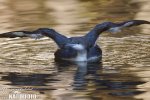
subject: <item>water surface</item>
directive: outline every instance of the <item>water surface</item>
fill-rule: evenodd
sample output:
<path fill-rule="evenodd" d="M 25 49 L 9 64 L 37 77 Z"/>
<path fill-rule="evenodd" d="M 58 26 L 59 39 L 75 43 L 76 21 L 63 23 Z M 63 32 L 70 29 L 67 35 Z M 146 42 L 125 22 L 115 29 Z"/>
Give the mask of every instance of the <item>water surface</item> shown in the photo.
<path fill-rule="evenodd" d="M 0 80 L 0 100 L 7 99 L 13 94 L 27 94 L 36 95 L 35 99 L 44 100 L 149 100 L 150 88 L 150 51 L 150 26 L 146 25 L 132 28 L 116 34 L 104 33 L 99 37 L 98 43 L 103 51 L 103 58 L 102 63 L 96 64 L 79 63 L 71 64 L 65 62 L 57 63 L 54 60 L 54 53 L 57 47 L 51 39 L 45 38 L 39 40 L 35 40 L 27 38 L 18 38 L 10 39 L 6 38 L 0 39 L 0 65 L 1 69 L 0 74 L 1 79 Z M 138 19 L 149 20 L 150 10 L 150 0 L 35 0 L 0 0 L 0 14 L 1 12 L 0 21 L 0 33 L 18 30 L 34 30 L 41 27 L 45 27 L 52 28 L 61 33 L 68 36 L 80 36 L 85 34 L 97 24 L 106 21 L 112 21 L 114 22 L 132 19 Z M 13 98 L 16 100 L 20 98 Z"/>

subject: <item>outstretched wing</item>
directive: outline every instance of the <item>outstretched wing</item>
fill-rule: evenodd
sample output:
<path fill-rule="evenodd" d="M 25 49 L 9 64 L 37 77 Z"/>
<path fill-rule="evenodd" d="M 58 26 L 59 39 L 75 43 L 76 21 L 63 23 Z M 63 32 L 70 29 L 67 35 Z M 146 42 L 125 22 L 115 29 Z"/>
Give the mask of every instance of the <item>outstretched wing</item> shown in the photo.
<path fill-rule="evenodd" d="M 60 34 L 53 29 L 45 28 L 40 28 L 36 30 L 29 32 L 31 31 L 16 31 L 4 33 L 0 34 L 0 38 L 8 38 L 23 37 L 28 37 L 32 38 L 37 39 L 41 38 L 45 36 L 50 38 L 54 40 L 54 41 L 58 46 L 58 47 L 62 48 L 63 46 L 69 42 L 69 39 L 65 36 L 61 34 Z"/>
<path fill-rule="evenodd" d="M 124 27 L 128 27 L 135 26 L 143 24 L 150 24 L 150 22 L 149 21 L 141 20 L 129 20 L 131 21 L 127 21 L 119 23 L 118 22 L 119 27 L 120 25 Z"/>
<path fill-rule="evenodd" d="M 14 31 L 12 32 L 1 33 L 0 35 L 0 38 L 10 38 L 23 37 L 30 37 L 31 38 L 38 39 L 44 36 L 42 33 L 38 33 L 33 31 L 34 32 L 26 31 Z"/>
<path fill-rule="evenodd" d="M 141 20 L 129 20 L 131 21 L 127 21 L 118 23 L 111 23 L 110 26 L 109 30 L 107 31 L 112 32 L 120 32 L 121 30 L 121 29 L 125 28 L 139 25 L 144 24 L 150 24 L 150 22 L 149 21 Z"/>

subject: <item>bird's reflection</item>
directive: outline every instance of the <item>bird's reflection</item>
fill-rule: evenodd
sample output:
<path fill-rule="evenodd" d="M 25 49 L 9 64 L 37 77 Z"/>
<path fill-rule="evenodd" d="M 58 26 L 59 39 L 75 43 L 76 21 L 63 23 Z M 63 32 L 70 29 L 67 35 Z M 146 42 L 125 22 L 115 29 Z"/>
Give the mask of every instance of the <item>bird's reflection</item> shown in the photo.
<path fill-rule="evenodd" d="M 47 83 L 51 83 L 55 81 L 55 82 L 60 80 L 56 79 L 54 79 L 50 77 L 54 75 L 48 74 L 26 74 L 16 73 L 10 72 L 12 73 L 7 73 L 7 76 L 3 76 L 2 79 L 2 80 L 9 81 L 11 82 L 7 85 L 14 85 L 29 86 L 46 86 Z"/>
<path fill-rule="evenodd" d="M 91 63 L 84 62 L 80 62 L 76 63 L 71 63 L 75 65 L 76 65 L 77 69 L 74 75 L 74 80 L 72 85 L 74 90 L 87 90 L 92 87 L 87 86 L 91 83 L 95 84 L 92 86 L 94 86 L 91 92 L 95 92 L 104 91 L 110 90 L 109 95 L 122 96 L 131 96 L 143 93 L 145 91 L 139 91 L 137 88 L 138 85 L 141 85 L 145 83 L 145 82 L 138 79 L 136 80 L 130 81 L 132 80 L 127 81 L 129 80 L 123 81 L 121 77 L 121 75 L 119 79 L 115 81 L 115 80 L 108 79 L 109 76 L 109 78 L 113 77 L 113 73 L 106 74 L 101 72 L 99 72 L 103 70 L 103 68 L 102 63 Z M 62 64 L 58 65 L 60 69 L 66 67 L 68 63 L 60 63 Z M 115 76 L 119 76 L 120 74 L 121 73 L 116 73 L 119 75 L 115 75 Z M 122 76 L 125 77 L 129 77 L 127 76 Z M 117 78 L 119 77 L 115 77 Z M 115 93 L 114 91 L 115 89 Z M 104 78 L 105 77 L 107 78 Z"/>
<path fill-rule="evenodd" d="M 75 90 L 82 89 L 86 89 L 86 87 L 90 78 L 86 78 L 89 76 L 94 77 L 96 78 L 97 76 L 98 78 L 97 71 L 101 69 L 102 65 L 102 63 L 95 63 L 91 64 L 93 63 L 80 62 L 76 64 L 78 65 L 78 67 L 76 73 L 74 77 L 74 81 L 73 85 Z"/>
<path fill-rule="evenodd" d="M 74 84 L 73 82 L 74 89 L 81 89 L 86 86 L 87 81 L 86 81 L 85 77 L 87 73 L 87 69 L 88 71 L 87 67 L 87 63 L 78 63 L 78 67 L 76 73 L 74 77 Z"/>
<path fill-rule="evenodd" d="M 15 85 L 28 86 L 42 86 L 49 87 L 50 90 L 57 89 L 59 90 L 59 87 L 55 86 L 55 84 L 60 84 L 62 85 L 61 81 L 65 79 L 67 76 L 63 76 L 63 78 L 58 78 L 57 76 L 63 73 L 66 73 L 72 69 L 69 68 L 74 67 L 76 67 L 76 70 L 74 70 L 74 73 L 71 73 L 73 78 L 68 79 L 66 80 L 71 80 L 73 81 L 71 85 L 70 83 L 70 87 L 72 87 L 72 90 L 75 91 L 85 90 L 85 91 L 89 90 L 90 93 L 96 93 L 101 91 L 102 94 L 104 90 L 105 91 L 109 91 L 108 93 L 109 95 L 124 96 L 131 96 L 142 93 L 144 92 L 137 89 L 137 86 L 142 84 L 146 82 L 142 81 L 141 81 L 138 79 L 132 81 L 130 80 L 123 80 L 121 79 L 129 76 L 123 75 L 125 76 L 115 77 L 119 79 L 115 80 L 113 79 L 114 77 L 113 78 L 114 73 L 102 73 L 103 68 L 102 63 L 90 63 L 84 62 L 72 63 L 64 62 L 58 63 L 57 61 L 56 65 L 58 72 L 54 74 L 34 74 L 24 75 L 20 73 L 7 73 L 7 75 L 3 76 L 2 76 L 1 80 L 5 81 L 9 81 L 10 83 L 6 85 L 11 85 L 11 86 Z M 116 73 L 118 74 L 114 76 L 119 76 L 120 74 L 121 73 Z M 69 75 L 67 74 L 62 74 L 65 75 Z M 90 85 L 92 82 L 92 86 Z M 54 88 L 53 86 L 54 84 Z"/>

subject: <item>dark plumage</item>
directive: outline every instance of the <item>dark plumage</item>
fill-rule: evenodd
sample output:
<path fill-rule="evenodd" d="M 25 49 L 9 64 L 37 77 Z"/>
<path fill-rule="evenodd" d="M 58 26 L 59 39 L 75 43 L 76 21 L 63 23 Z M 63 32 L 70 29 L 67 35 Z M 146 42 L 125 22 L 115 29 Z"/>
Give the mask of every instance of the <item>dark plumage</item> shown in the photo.
<path fill-rule="evenodd" d="M 10 38 L 23 37 L 30 37 L 28 35 L 32 34 L 32 32 L 26 31 L 12 31 L 14 32 L 9 32 L 1 34 L 0 33 L 0 38 Z"/>
<path fill-rule="evenodd" d="M 97 46 L 96 41 L 100 34 L 105 31 L 113 32 L 117 32 L 121 31 L 121 29 L 133 26 L 135 26 L 143 24 L 150 24 L 150 22 L 149 21 L 141 20 L 129 20 L 131 21 L 126 21 L 118 23 L 106 22 L 99 24 L 96 25 L 90 32 L 83 36 L 79 37 L 73 37 L 69 38 L 59 33 L 52 29 L 46 28 L 41 28 L 31 32 L 27 31 L 17 31 L 4 33 L 0 34 L 0 38 L 7 38 L 24 37 L 28 37 L 37 39 L 45 36 L 49 37 L 54 40 L 54 42 L 58 45 L 59 49 L 55 52 L 55 58 L 61 60 L 79 61 L 96 62 L 100 61 L 102 57 L 102 51 L 98 45 Z"/>

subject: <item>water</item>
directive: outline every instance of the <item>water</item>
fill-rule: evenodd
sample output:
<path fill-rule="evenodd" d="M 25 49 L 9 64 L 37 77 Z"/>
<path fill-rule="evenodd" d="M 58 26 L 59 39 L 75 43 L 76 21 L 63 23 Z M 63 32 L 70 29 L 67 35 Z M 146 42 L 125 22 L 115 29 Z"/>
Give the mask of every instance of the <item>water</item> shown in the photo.
<path fill-rule="evenodd" d="M 117 34 L 104 33 L 99 37 L 98 43 L 101 47 L 103 51 L 103 58 L 102 63 L 96 64 L 79 63 L 75 64 L 71 64 L 63 62 L 59 63 L 55 63 L 53 54 L 57 48 L 55 44 L 51 39 L 45 38 L 39 40 L 35 40 L 26 38 L 18 38 L 10 39 L 6 38 L 0 39 L 0 65 L 1 69 L 0 74 L 0 100 L 12 99 L 16 100 L 20 100 L 19 96 L 23 98 L 27 97 L 26 100 L 30 99 L 41 100 L 150 100 L 150 86 L 150 49 L 150 26 L 146 25 L 142 25 L 142 26 L 129 29 Z M 140 19 L 149 20 L 150 10 L 150 0 L 35 0 L 0 0 L 0 14 L 1 12 L 0 21 L 0 33 L 17 30 L 33 30 L 42 27 L 46 27 L 53 28 L 64 35 L 71 36 L 78 36 L 83 35 L 89 31 L 93 27 L 97 24 L 106 21 L 113 21 L 113 22 L 132 19 Z"/>

